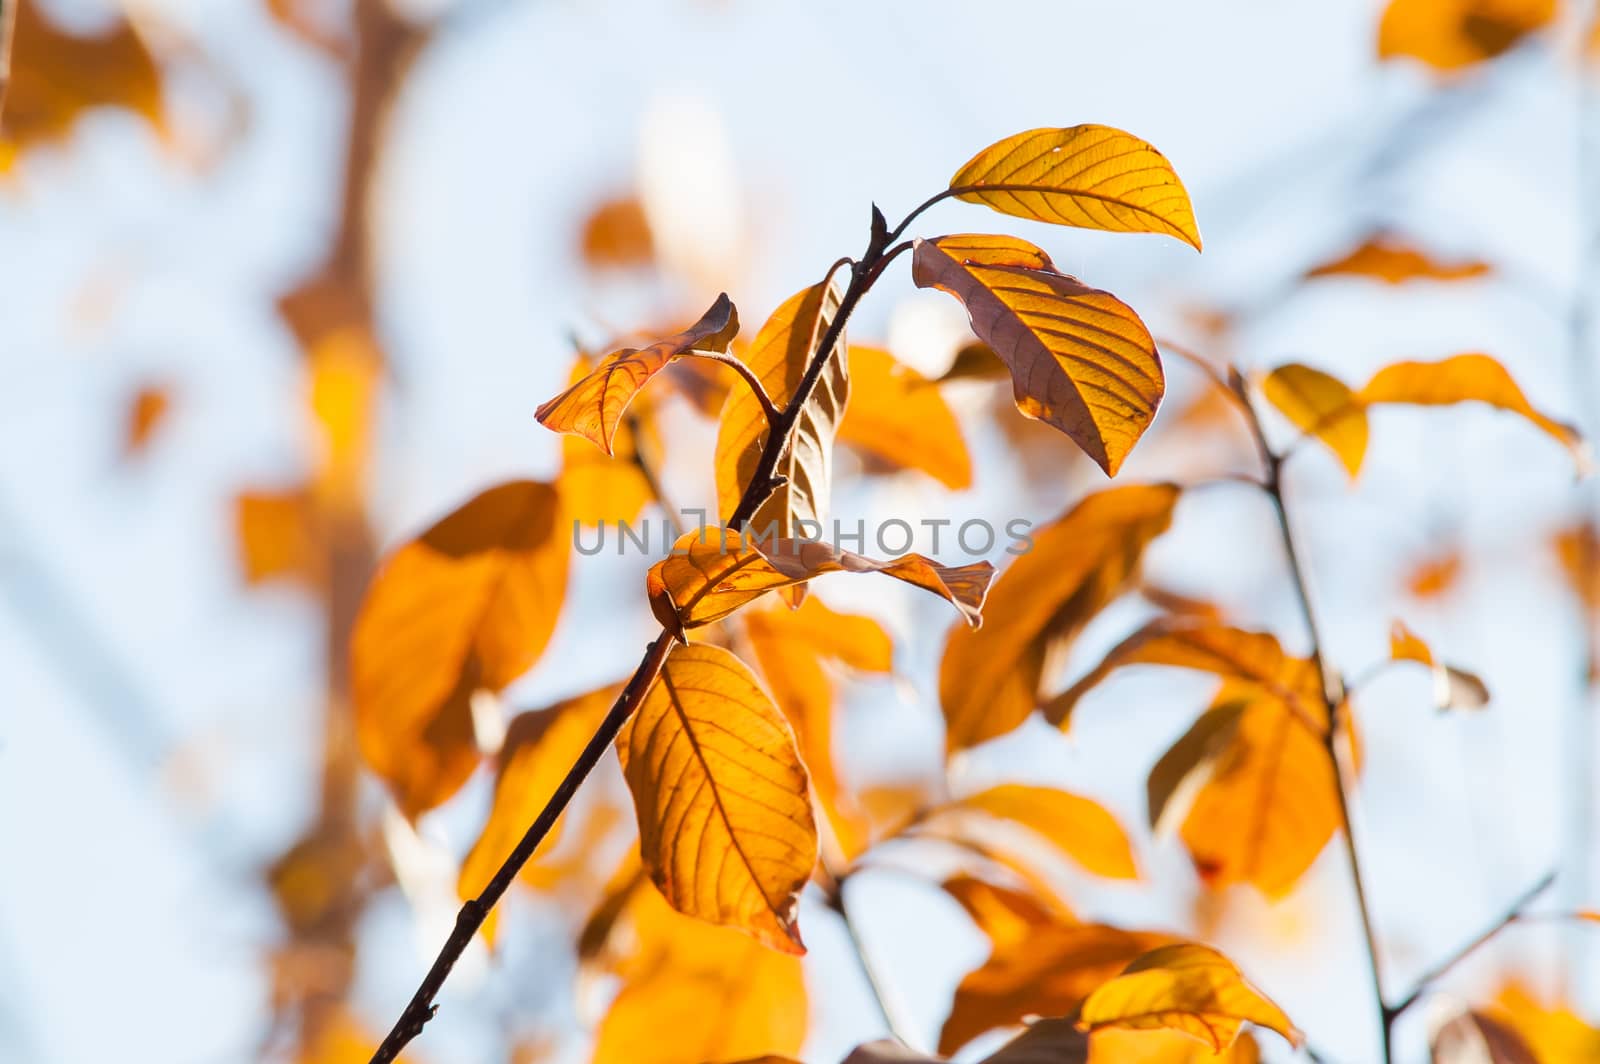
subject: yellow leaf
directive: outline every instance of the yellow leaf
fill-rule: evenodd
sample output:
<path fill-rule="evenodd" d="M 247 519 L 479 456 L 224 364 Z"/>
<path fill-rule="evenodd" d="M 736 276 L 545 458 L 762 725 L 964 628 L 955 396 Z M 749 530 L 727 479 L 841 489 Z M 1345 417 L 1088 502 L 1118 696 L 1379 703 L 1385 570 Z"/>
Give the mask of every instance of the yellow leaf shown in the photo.
<path fill-rule="evenodd" d="M 985 606 L 983 629 L 974 632 L 955 627 L 947 640 L 940 669 L 940 699 L 947 726 L 947 749 L 960 750 L 1009 732 L 1024 721 L 1037 704 L 1047 642 L 1069 640 L 1089 619 L 1131 587 L 1145 546 L 1168 527 L 1180 490 L 1173 485 L 1134 485 L 1109 489 L 1089 496 L 1060 519 L 1032 533 L 1032 547 L 1013 561 L 997 582 Z"/>
<path fill-rule="evenodd" d="M 1030 130 L 1007 138 L 980 152 L 951 178 L 950 188 L 964 190 L 958 199 L 988 205 L 1001 213 L 1041 221 L 1107 231 L 1163 233 L 1181 239 L 1200 250 L 1201 241 L 1189 196 L 1167 159 L 1148 143 L 1123 131 L 1099 125 L 1086 124 L 1068 128 Z"/>
<path fill-rule="evenodd" d="M 463 900 L 478 896 L 539 814 L 612 705 L 619 688 L 612 685 L 557 704 L 545 709 L 521 714 L 510 723 L 500 755 L 493 800 L 486 823 L 462 865 L 456 889 Z M 556 844 L 567 816 L 563 815 L 548 832 L 543 846 L 546 850 Z M 485 932 L 493 937 L 486 923 Z"/>
<path fill-rule="evenodd" d="M 1437 661 L 1428 645 L 1401 622 L 1395 620 L 1391 627 L 1390 646 L 1392 659 L 1398 661 L 1413 661 L 1427 666 L 1433 676 L 1435 705 L 1441 709 L 1479 709 L 1484 707 L 1490 699 L 1489 691 L 1481 678 L 1472 673 Z"/>
<path fill-rule="evenodd" d="M 916 371 L 895 361 L 886 351 L 853 345 L 849 352 L 851 389 L 854 400 L 839 427 L 837 439 L 861 450 L 892 469 L 920 469 L 951 489 L 960 490 L 972 485 L 971 461 L 957 419 L 936 388 Z"/>
<path fill-rule="evenodd" d="M 970 624 L 976 627 L 994 568 L 985 561 L 958 567 L 943 567 L 919 554 L 905 554 L 891 561 L 877 561 L 821 542 L 782 539 L 758 545 L 756 538 L 720 528 L 707 528 L 682 535 L 667 558 L 652 567 L 647 575 L 647 590 L 653 613 L 665 628 L 676 635 L 723 618 L 770 591 L 802 584 L 821 575 L 837 572 L 879 572 L 930 591 L 952 603 Z"/>
<path fill-rule="evenodd" d="M 1016 784 L 1003 784 L 950 803 L 935 811 L 931 816 L 957 816 L 974 813 L 1017 824 L 1031 830 L 1095 875 L 1121 879 L 1136 879 L 1138 874 L 1128 837 L 1112 815 L 1095 801 L 1050 787 Z"/>
<path fill-rule="evenodd" d="M 677 911 L 714 923 L 740 928 L 776 950 L 804 953 L 795 920 L 799 891 L 809 879 L 818 854 L 806 776 L 787 725 L 747 667 L 725 649 L 702 645 L 674 647 L 657 681 L 616 742 L 638 815 L 643 863 L 663 895 Z"/>
<path fill-rule="evenodd" d="M 1107 473 L 1112 476 L 1150 423 L 1164 392 L 1164 376 L 1153 339 L 1135 312 L 1113 296 L 1056 271 L 1046 253 L 1026 242 L 1012 237 L 963 235 L 916 242 L 912 278 L 920 288 L 936 287 L 958 298 L 967 308 L 974 334 L 992 347 L 1011 372 L 1016 406 L 1026 417 L 1041 420 L 1065 433 Z"/>
<path fill-rule="evenodd" d="M 372 444 L 374 416 L 383 358 L 367 326 L 336 327 L 318 336 L 308 348 L 310 414 L 319 449 L 316 484 L 318 500 L 327 506 L 356 516 L 364 512 L 365 484 Z"/>
<path fill-rule="evenodd" d="M 1072 915 L 1053 894 L 1043 894 L 999 885 L 966 873 L 959 873 L 943 881 L 942 887 L 963 908 L 974 923 L 989 939 L 995 949 L 1010 946 L 1027 938 L 1035 929 L 1049 925 L 1074 923 Z"/>
<path fill-rule="evenodd" d="M 1112 650 L 1097 668 L 1046 707 L 1047 719 L 1064 723 L 1079 698 L 1117 668 L 1140 663 L 1202 669 L 1226 680 L 1213 705 L 1158 763 L 1149 783 L 1152 819 L 1163 817 L 1175 791 L 1193 789 L 1192 803 L 1183 819 L 1181 835 L 1203 880 L 1216 886 L 1248 881 L 1272 898 L 1285 894 L 1316 859 L 1341 824 L 1334 767 L 1325 748 L 1327 717 L 1316 669 L 1311 661 L 1287 655 L 1273 636 L 1184 619 L 1158 619 Z"/>
<path fill-rule="evenodd" d="M 336 1007 L 318 1018 L 300 1053 L 295 1059 L 298 1064 L 363 1064 L 371 1059 L 381 1040 L 363 1028 L 359 1021 L 343 1007 Z M 397 1059 L 402 1063 L 410 1058 L 402 1056 Z"/>
<path fill-rule="evenodd" d="M 1262 380 L 1262 394 L 1301 431 L 1319 439 L 1333 451 L 1353 479 L 1359 474 L 1367 446 L 1369 429 L 1365 408 L 1350 389 L 1335 377 L 1306 365 L 1296 363 L 1279 366 Z"/>
<path fill-rule="evenodd" d="M 1493 1015 L 1513 1028 L 1534 1052 L 1535 1058 L 1543 1064 L 1562 1064 L 1600 1059 L 1600 1030 L 1568 1006 L 1556 1001 L 1543 1000 L 1519 981 L 1511 981 L 1501 988 L 1491 1008 Z"/>
<path fill-rule="evenodd" d="M 1056 924 L 1038 927 L 1027 937 L 998 944 L 985 963 L 962 979 L 940 1035 L 938 1051 L 947 1056 L 990 1029 L 1018 1024 L 1031 1015 L 1068 1015 L 1078 1008 L 1094 989 L 1117 974 L 1133 959 L 1175 939 L 1169 935 L 1152 932 L 1134 932 L 1097 924 Z"/>
<path fill-rule="evenodd" d="M 1582 472 L 1586 472 L 1590 463 L 1585 443 L 1575 428 L 1548 417 L 1530 404 L 1509 373 L 1495 359 L 1483 354 L 1462 354 L 1436 362 L 1399 362 L 1381 369 L 1361 390 L 1358 397 L 1365 403 L 1403 403 L 1417 405 L 1446 405 L 1470 401 L 1477 401 L 1521 415 L 1568 448 Z"/>
<path fill-rule="evenodd" d="M 831 658 L 865 670 L 884 673 L 890 670 L 892 647 L 885 631 L 870 618 L 833 612 L 813 597 L 797 610 L 777 609 L 747 611 L 744 615 L 750 646 L 777 704 L 793 727 L 817 802 L 824 813 L 841 857 L 846 863 L 856 857 L 869 842 L 869 826 L 863 811 L 841 786 L 836 774 L 833 745 L 834 685 L 822 667 L 822 660 Z"/>
<path fill-rule="evenodd" d="M 630 895 L 625 916 L 638 946 L 618 967 L 624 983 L 598 1028 L 594 1064 L 700 1064 L 753 1058 L 764 1054 L 797 1055 L 806 1036 L 807 990 L 799 957 L 772 951 L 747 936 L 674 913 L 655 890 L 647 888 Z"/>
<path fill-rule="evenodd" d="M 140 115 L 160 131 L 163 124 L 163 94 L 160 71 L 146 44 L 126 20 L 119 18 L 101 33 L 79 36 L 63 30 L 41 12 L 38 0 L 20 0 L 16 15 L 10 76 L 4 102 L 4 121 L 0 125 L 0 174 L 8 156 L 35 146 L 65 140 L 83 114 L 96 107 L 119 107 Z"/>
<path fill-rule="evenodd" d="M 1553 22 L 1559 9 L 1556 0 L 1390 0 L 1379 26 L 1378 53 L 1381 58 L 1412 57 L 1441 72 L 1456 72 L 1504 54 L 1529 34 Z"/>
<path fill-rule="evenodd" d="M 1390 637 L 1390 646 L 1391 658 L 1397 661 L 1415 661 L 1431 667 L 1436 663 L 1431 650 L 1422 639 L 1401 622 L 1397 620 L 1392 623 Z"/>
<path fill-rule="evenodd" d="M 775 472 L 787 480 L 757 509 L 748 526 L 759 535 L 767 535 L 773 526 L 782 539 L 821 533 L 828 519 L 832 471 L 832 448 L 837 428 L 845 414 L 850 390 L 846 346 L 842 334 L 797 422 L 791 443 Z M 801 290 L 782 304 L 768 319 L 743 357 L 746 364 L 756 374 L 774 405 L 783 410 L 794 395 L 817 348 L 839 308 L 842 292 L 832 280 Z M 768 435 L 767 418 L 750 389 L 739 385 L 730 392 L 721 413 L 714 461 L 719 513 L 730 517 L 754 474 Z"/>
<path fill-rule="evenodd" d="M 637 461 L 642 451 L 659 468 L 660 441 L 651 414 L 654 410 L 647 394 L 637 398 L 630 407 L 630 413 L 619 420 L 612 438 L 613 454 L 609 456 L 590 445 L 581 435 L 562 434 L 562 468 L 557 484 L 568 515 L 587 526 L 634 521 L 646 505 L 653 501 L 653 491 Z M 574 364 L 571 384 L 576 385 L 587 376 L 591 368 L 588 359 L 580 358 Z"/>
<path fill-rule="evenodd" d="M 1079 1013 L 1079 1027 L 1090 1032 L 1110 1028 L 1142 1029 L 1169 1028 L 1185 1032 L 1211 1044 L 1218 1053 L 1233 1043 L 1245 1021 L 1276 1031 L 1296 1046 L 1303 1038 L 1280 1008 L 1251 987 L 1230 961 L 1212 949 L 1187 942 L 1158 948 L 1129 964 L 1123 974 L 1099 987 L 1085 999 Z"/>
<path fill-rule="evenodd" d="M 536 408 L 536 418 L 547 427 L 558 432 L 575 434 L 590 440 L 608 455 L 614 454 L 613 439 L 627 405 L 647 382 L 675 359 L 695 349 L 725 353 L 739 327 L 737 311 L 723 293 L 694 326 L 642 349 L 625 348 L 607 355 L 591 373 L 559 395 Z"/>
<path fill-rule="evenodd" d="M 580 254 L 585 265 L 598 270 L 646 266 L 654 259 L 654 243 L 646 214 L 636 195 L 605 200 L 592 209 L 583 223 L 580 239 Z"/>
<path fill-rule="evenodd" d="M 554 488 L 546 484 L 519 480 L 484 491 L 388 558 L 368 589 L 351 637 L 352 684 L 358 741 L 367 764 L 387 782 L 402 810 L 411 818 L 442 802 L 464 783 L 478 762 L 469 703 L 476 690 L 500 691 L 532 667 L 550 638 L 564 597 L 569 557 L 569 537 Z"/>
<path fill-rule="evenodd" d="M 246 491 L 236 496 L 234 508 L 238 558 L 247 583 L 254 585 L 277 579 L 299 579 L 316 587 L 322 580 L 323 564 L 319 551 L 320 533 L 317 527 L 315 506 L 307 490 L 286 491 Z"/>
<path fill-rule="evenodd" d="M 1128 1030 L 1108 1028 L 1090 1036 L 1088 1064 L 1259 1064 L 1261 1058 L 1259 1045 L 1250 1033 L 1243 1031 L 1231 1046 L 1219 1054 L 1185 1034 L 1161 1030 Z"/>
<path fill-rule="evenodd" d="M 1355 276 L 1372 278 L 1394 286 L 1416 280 L 1453 281 L 1474 279 L 1486 276 L 1493 270 L 1490 264 L 1480 260 L 1445 262 L 1436 259 L 1423 250 L 1390 236 L 1379 234 L 1367 240 L 1347 253 L 1307 271 L 1306 277 Z"/>

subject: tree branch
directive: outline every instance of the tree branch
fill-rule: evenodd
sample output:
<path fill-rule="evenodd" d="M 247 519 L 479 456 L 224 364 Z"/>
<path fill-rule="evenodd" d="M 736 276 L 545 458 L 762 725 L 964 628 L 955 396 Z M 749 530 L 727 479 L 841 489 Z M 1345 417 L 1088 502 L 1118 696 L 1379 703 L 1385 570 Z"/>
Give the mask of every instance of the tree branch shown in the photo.
<path fill-rule="evenodd" d="M 10 79 L 11 58 L 14 41 L 18 7 L 21 0 L 0 0 L 0 129 L 3 129 L 4 102 Z"/>

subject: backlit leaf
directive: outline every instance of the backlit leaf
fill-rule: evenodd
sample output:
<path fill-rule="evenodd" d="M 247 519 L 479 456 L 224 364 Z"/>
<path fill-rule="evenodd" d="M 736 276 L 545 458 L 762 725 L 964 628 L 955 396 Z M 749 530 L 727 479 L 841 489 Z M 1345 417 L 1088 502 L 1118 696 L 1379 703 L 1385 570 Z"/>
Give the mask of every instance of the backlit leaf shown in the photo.
<path fill-rule="evenodd" d="M 636 397 L 628 412 L 619 420 L 612 438 L 612 455 L 603 453 L 578 434 L 562 434 L 562 465 L 557 484 L 568 516 L 586 526 L 633 522 L 653 499 L 653 491 L 638 463 L 641 454 L 658 469 L 660 442 L 653 417 L 655 406 L 647 392 Z M 572 385 L 578 385 L 592 369 L 588 359 L 579 358 L 573 366 Z"/>
<path fill-rule="evenodd" d="M 1152 817 L 1167 817 L 1174 793 L 1193 794 L 1179 832 L 1203 880 L 1215 886 L 1248 881 L 1270 897 L 1285 895 L 1318 857 L 1341 823 L 1335 771 L 1325 746 L 1327 719 L 1317 670 L 1311 661 L 1287 655 L 1273 636 L 1185 619 L 1158 619 L 1123 641 L 1089 674 L 1046 707 L 1047 720 L 1065 722 L 1079 698 L 1117 668 L 1137 664 L 1167 665 L 1211 672 L 1226 680 L 1212 706 L 1158 763 L 1149 783 Z"/>
<path fill-rule="evenodd" d="M 959 490 L 971 486 L 972 466 L 958 421 L 936 388 L 916 371 L 895 361 L 886 351 L 853 345 L 850 351 L 850 382 L 854 399 L 838 429 L 838 441 L 853 446 L 893 469 L 916 469 L 926 473 L 949 488 Z"/>
<path fill-rule="evenodd" d="M 1464 560 L 1458 548 L 1450 547 L 1438 553 L 1424 558 L 1413 567 L 1406 581 L 1407 590 L 1415 597 L 1421 599 L 1437 598 L 1448 593 L 1458 585 L 1465 566 Z"/>
<path fill-rule="evenodd" d="M 594 269 L 614 269 L 649 265 L 654 256 L 653 239 L 644 209 L 636 196 L 625 196 L 606 200 L 593 208 L 583 222 L 580 240 L 580 253 L 585 264 Z"/>
<path fill-rule="evenodd" d="M 518 480 L 485 491 L 391 554 L 369 587 L 351 638 L 352 685 L 359 747 L 369 766 L 388 783 L 404 813 L 413 817 L 447 799 L 470 775 L 478 761 L 469 702 L 476 690 L 499 691 L 533 667 L 554 629 L 564 596 L 570 549 L 555 490 L 546 484 Z"/>
<path fill-rule="evenodd" d="M 96 107 L 118 107 L 138 114 L 160 130 L 163 123 L 163 90 L 160 70 L 144 41 L 127 21 L 120 18 L 99 33 L 80 36 L 60 27 L 41 12 L 39 0 L 20 0 L 16 15 L 10 77 L 4 100 L 4 121 L 0 125 L 0 175 L 6 172 L 14 155 L 33 146 L 66 140 L 81 117 Z"/>
<path fill-rule="evenodd" d="M 1262 390 L 1267 399 L 1301 431 L 1322 441 L 1333 451 L 1352 478 L 1358 475 L 1366 452 L 1369 429 L 1365 408 L 1350 389 L 1336 378 L 1324 372 L 1302 364 L 1292 363 L 1275 368 L 1262 381 Z"/>
<path fill-rule="evenodd" d="M 831 830 L 840 857 L 848 863 L 867 846 L 869 826 L 865 816 L 837 779 L 833 742 L 836 695 L 834 683 L 822 666 L 824 660 L 838 661 L 870 672 L 887 673 L 891 668 L 892 648 L 888 635 L 871 618 L 834 612 L 813 597 L 797 610 L 782 609 L 750 610 L 743 614 L 751 649 L 777 705 L 793 727 L 815 796 Z"/>
<path fill-rule="evenodd" d="M 1037 928 L 1029 936 L 997 945 L 985 963 L 962 979 L 939 1038 L 939 1052 L 948 1055 L 990 1029 L 1020 1024 L 1029 1015 L 1070 1015 L 1101 984 L 1115 976 L 1133 959 L 1176 939 L 1161 933 L 1127 931 L 1099 924 L 1057 924 Z"/>
<path fill-rule="evenodd" d="M 1397 661 L 1410 661 L 1420 663 L 1428 668 L 1433 676 L 1435 705 L 1441 709 L 1479 709 L 1484 707 L 1491 697 L 1483 680 L 1474 674 L 1438 661 L 1428 644 L 1398 620 L 1391 625 L 1390 647 L 1392 658 Z"/>
<path fill-rule="evenodd" d="M 850 390 L 846 347 L 843 333 L 796 424 L 791 444 L 775 472 L 786 479 L 756 512 L 749 526 L 762 536 L 775 524 L 779 538 L 791 538 L 810 534 L 827 525 L 831 487 L 834 437 L 846 411 Z M 842 293 L 837 282 L 831 281 L 801 290 L 781 305 L 763 326 L 743 357 L 775 405 L 783 410 L 794 395 L 823 336 L 838 310 Z M 767 418 L 749 388 L 733 388 L 722 410 L 715 454 L 715 475 L 720 515 L 731 516 L 752 477 L 767 439 Z"/>
<path fill-rule="evenodd" d="M 940 699 L 946 723 L 948 750 L 964 749 L 1013 730 L 1027 718 L 1038 702 L 1047 642 L 1068 640 L 1105 606 L 1133 586 L 1143 549 L 1167 528 L 1180 492 L 1176 486 L 1157 484 L 1111 488 L 1085 498 L 1058 521 L 1033 531 L 1030 550 L 1016 558 L 998 579 L 985 606 L 982 630 L 953 629 L 946 643 L 939 676 Z"/>
<path fill-rule="evenodd" d="M 951 802 L 930 814 L 930 819 L 976 813 L 1027 828 L 1095 875 L 1121 879 L 1136 879 L 1138 874 L 1129 840 L 1115 818 L 1103 807 L 1092 800 L 1051 787 L 1017 784 L 1003 784 Z"/>
<path fill-rule="evenodd" d="M 1432 1064 L 1540 1064 L 1541 1059 L 1514 1029 L 1479 1011 L 1469 1010 L 1458 1015 L 1442 1025 L 1433 1035 L 1430 1048 Z M 1553 1062 L 1559 1059 L 1579 1059 L 1547 1057 L 1542 1059 Z"/>
<path fill-rule="evenodd" d="M 237 555 L 247 583 L 254 585 L 278 579 L 297 579 L 314 586 L 320 583 L 324 564 L 319 551 L 319 536 L 314 504 L 307 490 L 245 491 L 235 497 L 234 510 Z"/>
<path fill-rule="evenodd" d="M 500 755 L 493 800 L 485 826 L 463 862 L 456 888 L 463 899 L 477 897 L 531 825 L 610 708 L 620 688 L 610 686 L 534 712 L 522 713 L 511 722 Z M 544 848 L 554 847 L 567 818 L 564 813 L 546 836 Z M 493 935 L 489 925 L 485 923 L 485 933 Z"/>
<path fill-rule="evenodd" d="M 1109 475 L 1113 475 L 1153 418 L 1166 384 L 1153 339 L 1136 313 L 1115 297 L 1056 271 L 1047 254 L 1033 245 L 1012 237 L 963 235 L 918 241 L 913 256 L 913 279 L 920 288 L 936 287 L 956 297 L 966 306 L 974 333 L 994 350 L 1011 371 L 1015 402 L 1024 415 L 1045 422 L 1065 433 Z"/>
<path fill-rule="evenodd" d="M 1521 982 L 1513 980 L 1502 987 L 1488 1011 L 1520 1036 L 1541 1064 L 1559 1064 L 1600 1059 L 1600 1030 L 1568 1005 L 1536 994 Z"/>
<path fill-rule="evenodd" d="M 963 908 L 974 923 L 989 939 L 995 949 L 1010 945 L 1028 937 L 1037 928 L 1053 924 L 1073 922 L 1071 915 L 1053 895 L 1039 895 L 1030 891 L 999 885 L 966 873 L 959 873 L 943 881 L 942 887 Z"/>
<path fill-rule="evenodd" d="M 535 416 L 545 426 L 557 432 L 572 433 L 590 440 L 608 455 L 614 454 L 613 442 L 620 420 L 630 401 L 647 382 L 673 360 L 695 349 L 725 353 L 739 328 L 737 312 L 725 294 L 690 328 L 642 349 L 625 348 L 607 355 L 592 372 L 561 394 L 539 406 Z"/>
<path fill-rule="evenodd" d="M 675 646 L 653 687 L 616 742 L 639 817 L 641 857 L 654 882 L 674 909 L 700 919 L 744 930 L 775 950 L 804 953 L 795 921 L 799 891 L 809 879 L 818 854 L 806 776 L 788 726 L 748 668 L 731 653 L 715 646 Z"/>
<path fill-rule="evenodd" d="M 1189 196 L 1168 160 L 1150 144 L 1121 130 L 1087 123 L 1069 128 L 1035 129 L 1011 136 L 981 151 L 952 177 L 949 187 L 967 189 L 957 198 L 990 206 L 1001 213 L 1039 221 L 1117 232 L 1147 232 L 1171 235 L 1200 250 L 1201 241 Z"/>
<path fill-rule="evenodd" d="M 1262 1059 L 1258 1041 L 1248 1032 L 1242 1032 L 1230 1047 L 1219 1054 L 1188 1035 L 1166 1030 L 1133 1030 L 1106 1028 L 1089 1037 L 1089 1064 L 1259 1064 Z"/>
<path fill-rule="evenodd" d="M 672 912 L 659 893 L 648 887 L 630 894 L 623 916 L 634 948 L 615 965 L 624 982 L 598 1028 L 594 1064 L 696 1064 L 798 1054 L 806 1035 L 807 991 L 800 958 L 769 949 L 748 936 Z"/>
<path fill-rule="evenodd" d="M 1211 1044 L 1219 1052 L 1232 1044 L 1245 1021 L 1273 1030 L 1297 1046 L 1302 1037 L 1281 1009 L 1250 986 L 1232 963 L 1209 947 L 1186 943 L 1160 947 L 1130 963 L 1121 975 L 1098 988 L 1083 1003 L 1077 1022 L 1088 1032 L 1112 1027 L 1132 1029 L 1168 1028 L 1183 1031 Z"/>
<path fill-rule="evenodd" d="M 1481 260 L 1443 261 L 1436 259 L 1423 250 L 1393 237 L 1380 234 L 1365 241 L 1345 254 L 1308 270 L 1305 277 L 1357 276 L 1371 278 L 1394 286 L 1416 280 L 1455 281 L 1482 278 L 1492 271 L 1490 264 Z"/>
<path fill-rule="evenodd" d="M 1577 429 L 1549 417 L 1532 406 L 1514 380 L 1499 362 L 1485 354 L 1462 354 L 1436 362 L 1398 362 L 1383 368 L 1360 390 L 1359 397 L 1364 403 L 1403 403 L 1417 405 L 1445 405 L 1471 401 L 1477 401 L 1521 415 L 1572 451 L 1582 473 L 1590 465 L 1586 447 Z"/>
<path fill-rule="evenodd" d="M 1553 22 L 1559 9 L 1556 0 L 1391 0 L 1384 11 L 1379 29 L 1378 52 L 1380 58 L 1410 57 L 1442 72 L 1461 71 L 1507 52 L 1529 34 Z"/>
<path fill-rule="evenodd" d="M 717 528 L 707 528 L 680 536 L 669 556 L 651 568 L 647 576 L 647 590 L 653 612 L 662 625 L 676 635 L 725 617 L 767 592 L 804 583 L 821 575 L 838 572 L 881 573 L 930 591 L 951 602 L 973 627 L 977 625 L 994 567 L 984 561 L 958 567 L 943 567 L 919 554 L 907 554 L 889 561 L 877 561 L 821 541 L 780 540 L 758 543 L 755 537 Z"/>

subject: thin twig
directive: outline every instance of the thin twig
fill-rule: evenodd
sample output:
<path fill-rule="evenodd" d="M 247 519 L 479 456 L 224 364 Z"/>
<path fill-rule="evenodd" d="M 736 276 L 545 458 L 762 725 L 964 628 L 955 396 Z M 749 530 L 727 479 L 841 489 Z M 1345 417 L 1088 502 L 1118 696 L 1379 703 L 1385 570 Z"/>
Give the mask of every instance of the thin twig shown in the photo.
<path fill-rule="evenodd" d="M 1337 738 L 1341 729 L 1342 710 L 1348 707 L 1342 680 L 1323 654 L 1325 645 L 1309 594 L 1307 572 L 1302 561 L 1284 498 L 1281 474 L 1283 459 L 1271 448 L 1240 373 L 1230 369 L 1229 384 L 1241 402 L 1265 469 L 1265 485 L 1277 520 L 1297 600 L 1309 634 L 1311 659 L 1318 672 L 1328 721 L 1323 741 L 1335 775 L 1335 789 L 1344 844 L 1363 932 L 1375 1009 L 1379 1017 L 1383 1064 L 1392 1064 L 1393 1018 L 1387 1006 L 1383 988 L 1376 932 L 1360 860 L 1353 836 L 1351 810 Z"/>
<path fill-rule="evenodd" d="M 1498 920 L 1419 978 L 1413 990 L 1386 1011 L 1387 1019 L 1390 1024 L 1413 1005 L 1430 985 L 1442 978 L 1467 957 L 1492 939 L 1508 926 L 1523 919 L 1525 908 L 1554 883 L 1557 874 L 1553 869 L 1523 892 Z"/>
<path fill-rule="evenodd" d="M 434 998 L 493 907 L 509 887 L 652 686 L 677 639 L 663 630 L 646 650 L 644 657 L 603 721 L 539 815 L 481 893 L 461 906 L 453 929 L 413 997 L 371 1059 L 371 1064 L 389 1064 L 421 1031 L 437 1010 Z M 807 370 L 767 439 L 753 475 L 728 525 L 740 531 L 780 482 L 772 475 L 800 416 L 836 346 L 849 315 L 870 286 L 869 275 L 887 246 L 876 212 L 873 232 L 862 262 L 852 262 L 852 279 L 826 332 L 816 344 Z M 834 272 L 849 260 L 839 260 L 822 283 L 828 284 Z"/>
<path fill-rule="evenodd" d="M 891 1035 L 907 1046 L 913 1045 L 905 1024 L 897 1015 L 899 1010 L 891 1006 L 891 998 L 887 983 L 878 971 L 849 912 L 844 895 L 849 875 L 837 878 L 835 889 L 828 894 L 828 904 L 839 917 L 847 934 L 855 957 L 886 1028 Z"/>
<path fill-rule="evenodd" d="M 730 353 L 696 349 L 686 352 L 688 356 L 701 358 L 728 366 L 733 369 L 749 387 L 763 410 L 770 429 L 776 426 L 782 416 L 782 412 L 775 404 L 759 378 L 751 368 L 741 359 Z"/>

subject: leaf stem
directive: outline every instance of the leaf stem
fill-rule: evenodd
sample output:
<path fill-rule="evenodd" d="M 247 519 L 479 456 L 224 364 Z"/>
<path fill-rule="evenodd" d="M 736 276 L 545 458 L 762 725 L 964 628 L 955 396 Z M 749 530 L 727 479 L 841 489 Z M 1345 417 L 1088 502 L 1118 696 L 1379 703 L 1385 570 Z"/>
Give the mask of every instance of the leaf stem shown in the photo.
<path fill-rule="evenodd" d="M 411 1000 L 373 1056 L 370 1064 L 390 1064 L 438 1010 L 433 1001 L 452 969 L 488 915 L 532 855 L 654 683 L 676 639 L 663 631 L 647 648 L 643 658 L 613 706 L 521 840 L 478 896 L 465 902 L 458 913 L 455 926 Z"/>
<path fill-rule="evenodd" d="M 687 352 L 687 356 L 701 358 L 728 366 L 734 370 L 751 390 L 761 407 L 770 428 L 775 427 L 782 415 L 766 390 L 760 379 L 744 361 L 731 353 L 695 349 Z"/>
<path fill-rule="evenodd" d="M 1343 840 L 1365 943 L 1373 1001 L 1379 1019 L 1383 1064 L 1393 1064 L 1393 1015 L 1387 1005 L 1383 988 L 1376 931 L 1359 855 L 1353 836 L 1351 809 L 1338 742 L 1342 721 L 1342 710 L 1347 708 L 1343 682 L 1324 654 L 1325 643 L 1309 596 L 1309 583 L 1285 502 L 1282 480 L 1283 458 L 1272 449 L 1241 374 L 1230 367 L 1228 384 L 1244 411 L 1264 467 L 1266 493 L 1272 502 L 1294 589 L 1310 641 L 1310 657 L 1319 675 L 1328 720 L 1323 740 L 1335 777 L 1335 789 Z"/>
<path fill-rule="evenodd" d="M 1458 964 L 1509 926 L 1523 919 L 1525 908 L 1554 883 L 1557 874 L 1553 869 L 1526 889 L 1498 919 L 1477 936 L 1459 948 L 1446 959 L 1420 977 L 1412 991 L 1394 1005 L 1386 1008 L 1386 1023 L 1390 1025 L 1416 1002 L 1429 986 L 1447 974 Z"/>

